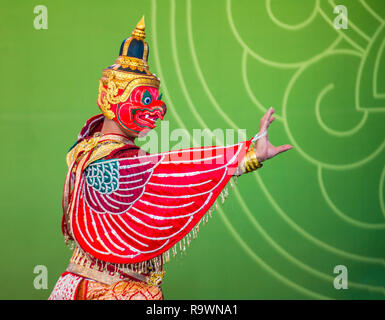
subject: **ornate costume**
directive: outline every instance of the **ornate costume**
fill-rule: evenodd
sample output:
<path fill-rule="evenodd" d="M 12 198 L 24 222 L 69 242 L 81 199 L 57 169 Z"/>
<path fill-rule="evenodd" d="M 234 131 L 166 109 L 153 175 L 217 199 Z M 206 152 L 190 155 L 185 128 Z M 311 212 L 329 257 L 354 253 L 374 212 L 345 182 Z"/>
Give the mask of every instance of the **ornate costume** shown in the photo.
<path fill-rule="evenodd" d="M 155 120 L 164 118 L 166 107 L 159 94 L 160 80 L 148 70 L 148 46 L 145 40 L 145 28 L 143 17 L 130 37 L 124 40 L 115 64 L 103 70 L 97 103 L 103 113 L 89 119 L 81 131 L 76 142 L 67 155 L 68 170 L 63 193 L 63 208 L 62 231 L 67 243 L 74 243 L 75 249 L 67 270 L 60 278 L 49 299 L 162 299 L 163 295 L 160 286 L 164 273 L 162 265 L 177 253 L 177 248 L 183 250 L 198 233 L 200 222 L 210 216 L 217 199 L 227 197 L 226 185 L 231 178 L 261 167 L 255 155 L 251 140 L 224 147 L 217 146 L 185 149 L 149 155 L 134 144 L 134 137 L 146 133 L 155 127 Z M 112 120 L 128 135 L 100 133 L 105 118 Z"/>

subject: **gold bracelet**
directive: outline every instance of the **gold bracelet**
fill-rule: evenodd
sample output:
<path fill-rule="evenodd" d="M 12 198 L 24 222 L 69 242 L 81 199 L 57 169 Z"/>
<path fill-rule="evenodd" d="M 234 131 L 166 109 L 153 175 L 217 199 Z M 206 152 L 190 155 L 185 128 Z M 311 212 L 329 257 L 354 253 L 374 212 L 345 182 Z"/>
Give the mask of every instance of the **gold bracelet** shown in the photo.
<path fill-rule="evenodd" d="M 262 167 L 264 165 L 263 164 L 259 162 L 256 156 L 255 151 L 253 147 L 252 146 L 246 154 L 239 167 L 240 171 L 239 173 L 241 174 L 250 172 Z"/>

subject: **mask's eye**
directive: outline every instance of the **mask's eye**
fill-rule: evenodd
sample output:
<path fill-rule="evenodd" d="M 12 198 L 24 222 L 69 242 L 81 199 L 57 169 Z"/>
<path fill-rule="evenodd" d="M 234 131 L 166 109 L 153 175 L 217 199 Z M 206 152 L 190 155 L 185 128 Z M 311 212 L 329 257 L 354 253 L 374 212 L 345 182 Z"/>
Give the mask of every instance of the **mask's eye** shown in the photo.
<path fill-rule="evenodd" d="M 143 95 L 142 99 L 142 103 L 145 105 L 149 105 L 152 101 L 152 97 L 150 93 L 146 90 Z"/>

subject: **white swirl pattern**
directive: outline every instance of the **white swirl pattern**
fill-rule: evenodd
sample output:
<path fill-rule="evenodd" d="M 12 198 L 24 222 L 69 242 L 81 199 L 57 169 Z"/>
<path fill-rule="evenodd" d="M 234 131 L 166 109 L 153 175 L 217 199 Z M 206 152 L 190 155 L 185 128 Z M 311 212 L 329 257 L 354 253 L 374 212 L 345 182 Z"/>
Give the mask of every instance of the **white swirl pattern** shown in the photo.
<path fill-rule="evenodd" d="M 245 3 L 227 0 L 224 9 L 222 1 L 217 4 L 226 16 L 230 32 L 227 36 L 236 40 L 242 50 L 238 65 L 246 94 L 260 112 L 265 112 L 267 108 L 252 87 L 253 76 L 248 72 L 248 66 L 255 62 L 276 70 L 291 71 L 292 75 L 282 92 L 282 109 L 278 108 L 276 116 L 300 160 L 314 167 L 314 183 L 319 189 L 318 197 L 329 209 L 327 217 L 331 223 L 338 220 L 344 227 L 344 232 L 362 234 L 361 239 L 375 238 L 382 242 L 385 226 L 384 184 L 385 177 L 384 156 L 385 136 L 381 126 L 384 122 L 384 93 L 380 92 L 380 80 L 384 78 L 383 55 L 385 40 L 380 39 L 385 22 L 384 18 L 364 0 L 358 2 L 359 8 L 369 14 L 377 25 L 375 32 L 364 30 L 350 16 L 349 31 L 334 29 L 333 24 L 333 1 L 314 0 L 314 8 L 308 18 L 297 24 L 284 23 L 275 15 L 271 0 L 260 1 L 256 7 L 265 9 L 259 15 L 268 17 L 272 23 L 286 32 L 300 32 L 316 23 L 325 23 L 321 26 L 334 34 L 320 51 L 302 60 L 295 57 L 290 61 L 283 57 L 282 62 L 258 52 L 242 35 L 237 22 L 237 13 L 245 11 Z M 192 20 L 195 1 L 186 0 L 184 4 L 172 0 L 161 3 L 169 5 L 171 49 L 177 79 L 190 111 L 202 128 L 209 127 L 200 110 L 187 84 L 187 78 L 196 77 L 207 100 L 211 103 L 212 109 L 223 122 L 223 126 L 238 129 L 237 118 L 228 115 L 210 87 L 202 68 L 197 52 Z M 309 230 L 285 210 L 279 194 L 273 194 L 268 188 L 258 171 L 254 177 L 264 197 L 275 211 L 283 226 L 292 231 L 318 254 L 330 257 L 331 262 L 342 259 L 353 268 L 366 268 L 368 273 L 373 268 L 385 275 L 385 265 L 383 253 L 361 250 L 355 251 L 355 247 L 345 243 L 340 248 L 334 236 L 320 236 L 323 226 L 319 226 L 317 235 L 314 229 Z M 366 216 L 359 216 L 338 206 L 348 207 L 344 192 L 333 194 L 328 191 L 333 173 L 346 173 L 362 179 L 361 168 L 368 170 L 368 166 L 376 166 L 381 172 L 377 179 L 378 211 L 366 212 Z M 259 206 L 236 190 L 235 197 L 240 207 L 251 224 L 280 257 L 309 275 L 332 286 L 333 275 L 327 272 L 324 267 L 312 264 L 301 253 L 286 247 L 268 231 L 271 227 L 263 227 L 253 213 Z M 291 278 L 279 265 L 273 266 L 257 254 L 257 246 L 251 244 L 220 208 L 223 221 L 242 249 L 264 270 L 287 286 L 308 297 L 322 299 L 339 297 L 336 292 L 316 287 L 308 287 L 297 278 Z M 170 76 L 165 74 L 163 66 L 167 64 L 160 53 L 158 36 L 156 31 L 158 4 L 153 0 L 151 21 L 153 26 L 152 43 L 154 50 L 155 67 L 159 73 L 172 115 L 181 127 L 188 128 L 175 110 L 174 99 L 167 88 Z M 176 17 L 185 25 L 190 56 L 195 72 L 195 76 L 183 71 L 184 66 L 178 51 Z M 360 292 L 365 296 L 369 292 L 383 298 L 385 291 L 382 281 L 365 283 L 353 278 L 349 282 L 349 287 Z M 306 92 L 310 101 L 298 99 L 310 76 L 325 66 L 337 64 L 347 74 L 324 72 L 314 81 L 313 92 Z M 316 141 L 327 139 L 321 150 L 325 155 L 331 146 L 340 153 L 324 156 L 306 138 L 306 133 L 300 130 L 304 119 L 311 120 Z M 352 119 L 344 125 L 342 117 L 339 121 L 330 121 L 329 114 L 323 114 L 324 109 L 341 104 L 352 106 L 343 110 Z M 297 118 L 302 113 L 297 104 L 313 102 L 313 110 L 309 104 L 304 118 Z M 176 14 L 177 7 L 185 7 L 185 19 Z M 371 77 L 371 83 L 362 83 L 363 77 Z M 362 146 L 363 141 L 371 141 L 367 146 Z M 199 37 L 209 36 L 200 33 Z M 370 97 L 366 87 L 370 88 Z M 350 89 L 350 94 L 344 94 Z"/>

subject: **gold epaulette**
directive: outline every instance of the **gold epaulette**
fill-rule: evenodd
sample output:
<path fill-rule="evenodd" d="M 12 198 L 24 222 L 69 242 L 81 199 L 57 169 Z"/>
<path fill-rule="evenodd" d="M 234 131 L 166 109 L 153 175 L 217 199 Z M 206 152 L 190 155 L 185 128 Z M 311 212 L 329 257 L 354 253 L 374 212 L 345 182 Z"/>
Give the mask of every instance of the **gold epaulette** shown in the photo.
<path fill-rule="evenodd" d="M 66 159 L 68 167 L 72 165 L 74 161 L 78 161 L 87 153 L 92 150 L 90 157 L 85 166 L 97 160 L 104 158 L 114 150 L 123 146 L 126 144 L 134 144 L 131 140 L 120 136 L 114 135 L 104 135 L 104 136 L 99 133 L 95 133 L 91 138 L 85 139 L 80 142 L 67 154 Z"/>

